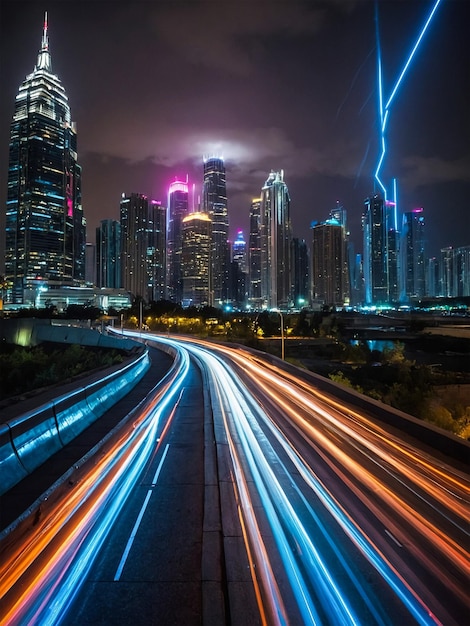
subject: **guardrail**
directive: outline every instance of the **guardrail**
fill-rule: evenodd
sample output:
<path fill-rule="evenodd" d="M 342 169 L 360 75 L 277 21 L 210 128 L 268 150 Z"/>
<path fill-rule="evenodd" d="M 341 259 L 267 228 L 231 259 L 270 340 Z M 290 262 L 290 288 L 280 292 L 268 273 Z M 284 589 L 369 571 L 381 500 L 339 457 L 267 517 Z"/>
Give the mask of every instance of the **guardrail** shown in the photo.
<path fill-rule="evenodd" d="M 49 401 L 34 409 L 0 424 L 0 496 L 33 471 L 105 413 L 112 406 L 128 393 L 142 378 L 150 366 L 149 350 L 145 350 L 141 355 L 126 365 L 102 378 Z"/>

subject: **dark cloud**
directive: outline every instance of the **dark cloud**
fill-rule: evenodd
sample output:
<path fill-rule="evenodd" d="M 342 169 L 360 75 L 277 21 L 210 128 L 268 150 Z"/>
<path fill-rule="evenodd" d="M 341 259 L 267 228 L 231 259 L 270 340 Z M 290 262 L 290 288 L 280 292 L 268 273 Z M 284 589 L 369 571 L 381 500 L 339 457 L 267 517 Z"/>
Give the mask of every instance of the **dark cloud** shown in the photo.
<path fill-rule="evenodd" d="M 470 183 L 470 156 L 451 161 L 447 161 L 438 157 L 430 157 L 411 156 L 403 158 L 403 163 L 405 171 L 404 178 L 404 182 L 412 188 L 417 188 L 436 184 L 459 181 L 461 182 Z"/>
<path fill-rule="evenodd" d="M 53 66 L 68 92 L 73 118 L 77 123 L 80 161 L 83 167 L 83 203 L 91 241 L 100 218 L 118 218 L 120 193 L 136 191 L 164 201 L 168 184 L 176 176 L 187 176 L 200 190 L 203 155 L 218 154 L 226 157 L 231 229 L 247 228 L 250 200 L 258 194 L 271 169 L 284 169 L 292 200 L 292 218 L 296 235 L 308 239 L 311 220 L 322 220 L 338 199 L 348 208 L 350 228 L 360 250 L 360 220 L 364 197 L 373 190 L 373 174 L 379 153 L 378 146 L 374 2 L 370 0 L 237 0 L 141 0 L 134 2 L 107 0 L 0 1 L 0 66 L 3 84 L 0 99 L 0 200 L 4 206 L 9 125 L 19 84 L 33 68 L 40 41 L 43 11 L 48 9 Z M 440 210 L 448 216 L 451 202 L 455 223 L 467 223 L 464 211 L 470 192 L 469 170 L 469 61 L 466 27 L 469 3 L 464 0 L 443 1 L 395 100 L 388 127 L 385 178 L 398 176 L 403 211 L 416 204 L 425 207 L 431 247 L 470 244 L 470 229 L 436 227 Z M 385 90 L 389 92 L 431 6 L 431 0 L 417 0 L 413 3 L 382 0 L 379 4 Z"/>

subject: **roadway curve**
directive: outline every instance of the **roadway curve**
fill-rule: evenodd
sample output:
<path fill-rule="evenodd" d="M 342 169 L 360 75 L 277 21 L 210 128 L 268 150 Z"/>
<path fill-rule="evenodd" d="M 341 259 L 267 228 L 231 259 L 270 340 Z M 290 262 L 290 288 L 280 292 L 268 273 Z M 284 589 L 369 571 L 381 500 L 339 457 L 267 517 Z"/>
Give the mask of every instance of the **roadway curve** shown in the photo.
<path fill-rule="evenodd" d="M 469 476 L 394 435 L 375 421 L 323 393 L 305 381 L 247 351 L 197 342 L 155 337 L 157 342 L 171 345 L 178 352 L 177 362 L 148 408 L 136 415 L 131 435 L 120 436 L 105 457 L 107 466 L 80 477 L 72 504 L 63 515 L 64 503 L 58 503 L 56 528 L 48 523 L 51 540 L 45 538 L 45 531 L 36 534 L 0 566 L 5 624 L 39 616 L 37 623 L 92 623 L 89 613 L 100 599 L 96 595 L 87 607 L 86 581 L 99 576 L 99 553 L 116 559 L 111 548 L 116 521 L 129 514 L 136 522 L 130 535 L 138 542 L 140 523 L 147 514 L 147 505 L 127 511 L 135 485 L 154 472 L 146 497 L 149 508 L 155 497 L 152 490 L 165 460 L 164 454 L 182 390 L 197 368 L 206 393 L 202 415 L 205 450 L 210 449 L 210 437 L 214 439 L 218 473 L 216 494 L 206 472 L 203 516 L 212 510 L 208 493 L 220 499 L 222 550 L 208 550 L 210 534 L 201 522 L 203 571 L 211 568 L 212 560 L 222 561 L 226 574 L 214 579 L 220 585 L 222 609 L 207 608 L 214 588 L 201 576 L 202 602 L 183 623 L 350 624 L 466 624 L 469 615 L 468 588 L 470 570 L 468 554 Z M 232 584 L 229 539 L 235 535 L 240 539 L 234 560 L 246 569 L 242 582 L 250 582 L 251 592 Z M 116 585 L 129 565 L 120 558 Z M 147 623 L 172 623 L 163 616 L 147 617 Z M 137 547 L 126 542 L 127 559 Z M 114 615 L 113 623 L 125 623 L 124 616 Z"/>

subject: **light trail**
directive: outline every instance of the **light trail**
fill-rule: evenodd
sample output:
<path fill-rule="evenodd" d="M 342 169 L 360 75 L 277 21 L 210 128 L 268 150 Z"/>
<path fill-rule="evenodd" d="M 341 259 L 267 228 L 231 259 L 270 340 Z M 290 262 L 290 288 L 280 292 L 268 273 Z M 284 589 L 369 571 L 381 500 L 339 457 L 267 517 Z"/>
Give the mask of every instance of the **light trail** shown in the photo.
<path fill-rule="evenodd" d="M 380 132 L 380 146 L 381 150 L 374 175 L 375 179 L 384 193 L 384 200 L 387 200 L 387 190 L 380 178 L 380 172 L 382 168 L 386 153 L 386 142 L 385 137 L 387 124 L 389 119 L 391 107 L 393 101 L 426 32 L 436 12 L 441 0 L 435 0 L 432 8 L 421 30 L 393 87 L 389 96 L 384 105 L 382 60 L 379 31 L 378 18 L 378 4 L 376 1 L 376 16 L 375 14 L 376 28 L 377 62 L 377 77 L 379 108 Z"/>
<path fill-rule="evenodd" d="M 383 525 L 384 533 L 398 546 L 404 547 L 438 578 L 447 567 L 460 572 L 461 579 L 469 577 L 468 528 L 470 486 L 468 477 L 441 464 L 388 433 L 367 418 L 321 393 L 276 367 L 253 357 L 249 352 L 212 345 L 211 349 L 230 361 L 262 394 L 257 396 L 266 411 L 266 397 L 289 421 L 310 447 L 315 449 L 324 462 Z M 264 424 L 278 440 L 301 476 L 339 523 L 344 531 L 402 600 L 418 623 L 439 623 L 439 619 L 422 600 L 420 595 L 385 555 L 382 548 L 367 537 L 347 509 L 320 481 L 311 466 L 284 436 L 278 423 L 264 413 L 257 412 L 256 422 Z M 246 439 L 244 455 L 249 456 L 262 440 L 262 454 L 270 465 L 282 464 L 268 448 L 260 431 L 249 442 L 247 433 L 255 428 L 254 424 L 237 427 L 237 439 Z M 408 528 L 422 536 L 422 542 L 432 544 L 432 558 L 422 546 L 413 546 L 409 541 Z M 467 593 L 450 576 L 448 586 L 463 604 L 468 602 Z M 243 395 L 243 390 L 239 389 L 229 403 L 232 420 L 243 422 L 234 407 Z M 255 410 L 251 400 L 250 411 L 245 407 L 241 412 L 248 420 Z M 455 529 L 455 536 L 464 538 L 461 543 L 448 534 L 449 525 Z M 389 520 L 387 510 L 393 511 L 396 521 Z M 351 451 L 363 458 L 364 462 L 351 456 Z M 224 390 L 229 389 L 229 381 L 224 381 Z M 278 492 L 274 499 L 277 504 L 281 497 Z M 192 340 L 190 344 L 205 344 Z M 436 516 L 437 522 L 431 521 L 431 516 Z M 357 588 L 359 595 L 365 590 Z M 365 469 L 364 461 L 371 468 Z M 371 501 L 369 493 L 375 495 Z"/>
<path fill-rule="evenodd" d="M 209 369 L 215 379 L 214 385 L 221 384 L 220 395 L 228 397 L 224 404 L 230 407 L 230 420 L 226 420 L 236 431 L 235 439 L 239 441 L 270 523 L 283 560 L 283 564 L 296 595 L 304 623 L 318 623 L 318 614 L 315 618 L 312 603 L 312 591 L 314 587 L 325 614 L 343 615 L 343 623 L 355 623 L 354 612 L 335 582 L 335 578 L 308 538 L 308 533 L 295 512 L 290 506 L 289 500 L 277 477 L 272 474 L 271 467 L 284 466 L 268 443 L 264 434 L 257 424 L 262 421 L 272 427 L 272 421 L 258 409 L 255 418 L 253 405 L 244 400 L 246 393 L 240 383 L 234 385 L 235 376 L 233 372 L 227 375 L 221 365 L 199 352 L 199 359 L 211 362 Z M 227 356 L 246 372 L 251 370 L 251 379 L 268 395 L 284 414 L 297 419 L 303 433 L 310 431 L 309 442 L 321 440 L 322 446 L 333 456 L 337 456 L 350 472 L 360 473 L 362 482 L 375 491 L 383 490 L 382 498 L 389 501 L 389 506 L 406 510 L 406 505 L 370 473 L 354 462 L 324 434 L 299 416 L 292 407 L 303 402 L 303 408 L 312 411 L 312 398 L 297 386 L 287 382 L 278 376 L 273 380 L 273 368 L 253 363 L 250 357 L 230 349 L 215 347 L 211 349 Z M 342 508 L 319 482 L 314 473 L 276 427 L 271 429 L 305 481 L 321 498 L 324 505 L 401 599 L 418 623 L 439 623 L 415 592 L 390 564 L 378 548 L 365 536 Z M 286 549 L 293 540 L 300 547 L 302 565 L 301 570 Z M 334 423 L 336 418 L 330 414 L 316 402 L 313 407 L 316 416 Z M 347 427 L 344 436 L 359 439 L 359 432 Z M 420 527 L 413 510 L 408 510 L 408 515 L 413 516 L 412 523 Z M 368 441 L 362 440 L 362 447 L 369 446 L 368 457 L 372 455 Z M 263 386 L 263 380 L 271 385 L 270 392 Z M 192 353 L 196 349 L 191 345 L 187 345 Z M 364 597 L 364 588 L 357 592 Z M 453 551 L 452 557 L 462 557 Z M 286 400 L 282 398 L 281 391 L 286 394 Z M 286 538 L 286 527 L 291 539 Z"/>
<path fill-rule="evenodd" d="M 138 478 L 154 450 L 156 435 L 162 416 L 172 404 L 176 395 L 183 384 L 189 368 L 189 358 L 186 351 L 178 350 L 178 355 L 170 371 L 139 406 L 131 425 L 133 433 L 130 438 L 127 431 L 119 431 L 108 443 L 109 447 L 85 475 L 80 478 L 67 498 L 51 504 L 48 512 L 35 528 L 34 534 L 27 536 L 14 550 L 4 551 L 0 565 L 0 597 L 2 601 L 2 625 L 25 623 L 44 624 L 55 624 L 60 622 L 76 596 L 98 552 Z"/>
<path fill-rule="evenodd" d="M 235 349 L 192 339 L 176 339 L 145 334 L 145 339 L 175 348 L 179 363 L 148 407 L 135 414 L 132 437 L 123 435 L 91 472 L 81 478 L 66 501 L 58 503 L 29 540 L 0 565 L 1 592 L 8 605 L 6 625 L 33 619 L 39 624 L 58 624 L 73 604 L 76 594 L 135 482 L 162 441 L 177 406 L 191 356 L 205 374 L 218 443 L 228 444 L 234 497 L 262 624 L 378 624 L 414 623 L 423 625 L 452 623 L 452 611 L 434 590 L 441 588 L 461 606 L 469 606 L 465 583 L 469 578 L 468 530 L 470 483 L 468 476 L 436 461 L 390 433 L 359 412 L 330 397 L 284 369 L 268 363 L 247 350 Z M 422 577 L 434 583 L 429 590 Z M 170 414 L 162 424 L 161 413 Z"/>

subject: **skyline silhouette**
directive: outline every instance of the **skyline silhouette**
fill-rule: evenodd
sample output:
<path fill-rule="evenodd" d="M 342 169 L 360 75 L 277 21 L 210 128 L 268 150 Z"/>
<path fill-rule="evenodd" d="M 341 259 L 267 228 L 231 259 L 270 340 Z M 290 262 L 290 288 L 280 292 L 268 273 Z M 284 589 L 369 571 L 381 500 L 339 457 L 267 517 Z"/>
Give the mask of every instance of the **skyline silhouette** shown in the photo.
<path fill-rule="evenodd" d="M 361 217 L 365 198 L 374 191 L 374 171 L 378 156 L 375 26 L 373 1 L 323 2 L 291 1 L 243 3 L 225 2 L 160 3 L 144 2 L 30 2 L 2 0 L 0 17 L 2 86 L 0 109 L 0 197 L 3 228 L 10 122 L 19 85 L 32 70 L 40 46 L 44 13 L 48 11 L 52 67 L 65 87 L 77 129 L 79 162 L 83 168 L 83 205 L 89 241 L 94 241 L 94 229 L 102 218 L 118 219 L 121 193 L 138 192 L 165 203 L 168 185 L 176 177 L 186 177 L 201 190 L 203 175 L 203 155 L 216 154 L 225 157 L 230 233 L 233 239 L 239 227 L 247 233 L 250 202 L 258 194 L 271 169 L 283 169 L 291 197 L 293 233 L 311 243 L 310 222 L 324 220 L 338 199 L 348 211 L 349 230 L 358 251 L 362 250 Z M 420 46 L 397 97 L 388 133 L 388 153 L 383 175 L 398 178 L 399 208 L 402 212 L 424 206 L 429 257 L 442 247 L 468 245 L 470 240 L 466 207 L 470 193 L 469 62 L 464 32 L 468 7 L 462 0 L 443 0 Z M 391 87 L 433 3 L 381 2 L 379 8 L 384 83 Z"/>

